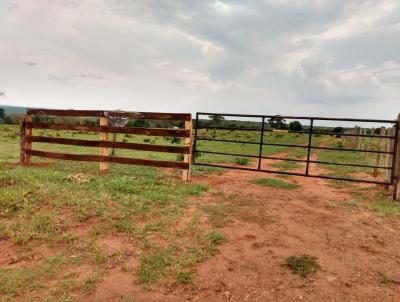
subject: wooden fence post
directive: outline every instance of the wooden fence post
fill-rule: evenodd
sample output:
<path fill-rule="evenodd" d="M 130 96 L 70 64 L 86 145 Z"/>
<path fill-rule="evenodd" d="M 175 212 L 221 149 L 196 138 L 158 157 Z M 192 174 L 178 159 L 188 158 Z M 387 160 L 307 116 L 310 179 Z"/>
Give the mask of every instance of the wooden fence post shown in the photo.
<path fill-rule="evenodd" d="M 358 143 L 358 138 L 359 138 L 358 136 L 354 136 L 352 137 L 353 143 L 356 147 Z M 353 134 L 357 135 L 358 133 L 358 126 L 354 126 L 356 127 L 352 130 Z"/>
<path fill-rule="evenodd" d="M 107 116 L 103 117 L 100 117 L 100 126 L 108 126 L 109 124 L 109 117 Z M 108 169 L 108 163 L 106 162 L 100 162 L 100 172 L 106 172 Z M 106 147 L 100 147 L 100 154 L 103 158 L 103 156 L 108 156 L 108 148 Z M 103 141 L 107 141 L 108 139 L 108 132 L 101 132 L 100 135 L 100 140 Z"/>
<path fill-rule="evenodd" d="M 398 140 L 397 141 L 397 146 L 394 146 L 395 149 L 396 147 L 396 159 L 395 163 L 396 163 L 394 171 L 394 175 L 393 192 L 393 199 L 396 201 L 400 201 L 400 144 Z M 399 113 L 397 120 L 399 123 L 400 121 L 400 115 Z M 400 132 L 400 128 L 398 134 L 397 132 L 397 137 L 399 137 Z"/>
<path fill-rule="evenodd" d="M 184 162 L 189 164 L 188 169 L 183 170 L 182 175 L 182 180 L 185 181 L 190 181 L 191 177 L 192 154 L 193 152 L 192 148 L 193 134 L 193 126 L 192 119 L 191 117 L 189 121 L 185 121 L 185 129 L 190 131 L 190 136 L 185 138 L 184 143 L 185 146 L 189 146 L 189 150 L 190 149 L 188 154 L 184 154 Z"/>
<path fill-rule="evenodd" d="M 23 165 L 24 163 L 25 165 L 25 140 L 26 122 L 26 115 L 22 115 L 20 119 L 20 157 L 19 164 Z"/>
<path fill-rule="evenodd" d="M 32 121 L 32 116 L 30 115 L 26 115 L 24 119 L 25 126 L 24 139 L 24 150 L 25 148 L 24 155 L 24 164 L 27 165 L 31 165 L 31 155 L 26 152 L 26 150 L 31 150 L 32 148 L 32 143 L 30 142 L 25 141 L 25 138 L 28 137 L 32 136 L 32 128 L 33 127 L 29 126 L 27 128 L 26 123 L 31 123 Z"/>
<path fill-rule="evenodd" d="M 361 149 L 361 148 L 363 137 L 359 136 L 357 136 L 357 143 L 356 147 L 359 152 Z M 363 133 L 363 128 L 359 127 L 358 128 L 356 134 L 358 135 L 362 135 Z"/>

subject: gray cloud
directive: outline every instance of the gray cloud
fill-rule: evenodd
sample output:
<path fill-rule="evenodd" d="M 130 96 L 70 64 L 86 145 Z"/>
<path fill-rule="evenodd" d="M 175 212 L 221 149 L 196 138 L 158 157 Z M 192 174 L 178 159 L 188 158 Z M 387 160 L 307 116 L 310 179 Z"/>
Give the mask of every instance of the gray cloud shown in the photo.
<path fill-rule="evenodd" d="M 14 104 L 56 107 L 69 106 L 92 108 L 121 108 L 137 110 L 218 111 L 340 115 L 354 113 L 364 116 L 391 116 L 400 96 L 399 74 L 400 62 L 400 3 L 396 0 L 367 1 L 361 0 L 313 0 L 193 1 L 175 0 L 157 1 L 99 0 L 90 2 L 67 0 L 29 2 L 20 0 L 5 0 L 0 3 L 0 83 L 14 97 L 7 100 Z"/>

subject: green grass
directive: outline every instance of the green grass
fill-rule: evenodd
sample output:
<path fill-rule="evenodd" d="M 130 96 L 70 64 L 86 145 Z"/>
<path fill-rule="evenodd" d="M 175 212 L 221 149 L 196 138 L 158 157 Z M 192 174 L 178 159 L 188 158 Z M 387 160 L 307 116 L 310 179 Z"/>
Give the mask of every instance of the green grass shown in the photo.
<path fill-rule="evenodd" d="M 298 169 L 302 167 L 303 166 L 295 162 L 289 161 L 281 161 L 283 162 L 279 162 L 273 163 L 270 165 L 273 167 L 280 168 L 280 169 L 285 171 L 288 170 L 294 170 Z"/>
<path fill-rule="evenodd" d="M 250 165 L 251 161 L 250 158 L 244 157 L 239 157 L 235 158 L 235 163 L 241 165 L 246 165 L 244 166 Z"/>
<path fill-rule="evenodd" d="M 136 272 L 142 281 L 151 286 L 155 284 L 174 284 L 187 286 L 195 276 L 188 273 L 193 265 L 217 253 L 220 242 L 213 234 L 213 228 L 205 226 L 200 227 L 194 218 L 186 225 L 179 224 L 189 204 L 189 198 L 203 193 L 208 189 L 206 185 L 180 182 L 180 171 L 159 172 L 154 168 L 124 165 L 111 165 L 107 174 L 98 174 L 98 164 L 77 162 L 55 161 L 33 158 L 33 162 L 51 162 L 45 167 L 23 167 L 16 165 L 19 155 L 19 127 L 0 125 L 0 239 L 15 244 L 16 262 L 27 261 L 24 267 L 0 268 L 0 301 L 11 301 L 17 298 L 34 296 L 38 293 L 49 301 L 68 301 L 71 292 L 78 297 L 94 290 L 115 263 L 124 268 L 125 258 L 119 253 L 109 255 L 102 252 L 98 242 L 102 236 L 132 238 L 136 243 L 136 249 L 141 251 L 140 265 Z M 98 149 L 57 145 L 33 144 L 38 149 L 86 154 L 91 153 L 96 154 Z M 117 150 L 117 155 L 125 156 L 176 160 L 176 154 L 133 152 L 125 150 Z M 98 135 L 61 131 L 59 136 L 85 139 L 98 139 Z M 77 274 L 64 274 L 70 270 L 77 271 L 80 267 L 88 267 L 90 273 L 83 279 Z M 50 256 L 45 256 L 36 261 L 31 260 L 38 256 L 42 247 L 50 250 Z M 133 142 L 141 142 L 144 137 L 118 137 Z M 211 173 L 216 169 L 196 169 L 196 173 Z M 155 143 L 170 144 L 168 140 L 157 138 Z M 87 232 L 82 234 L 76 232 L 86 228 Z M 173 262 L 168 262 L 168 254 Z M 151 268 L 146 274 L 146 266 Z M 51 134 L 43 130 L 44 135 Z"/>
<path fill-rule="evenodd" d="M 258 179 L 254 179 L 252 182 L 252 183 L 260 185 L 269 187 L 273 187 L 281 189 L 291 190 L 299 188 L 299 185 L 291 183 L 289 183 L 279 179 L 265 178 L 260 178 Z"/>
<path fill-rule="evenodd" d="M 358 164 L 363 165 L 371 165 L 373 166 L 377 164 L 377 155 L 372 153 L 367 153 L 355 151 L 324 150 L 323 150 L 319 150 L 317 154 L 318 160 L 322 161 L 338 163 Z M 373 180 L 373 168 L 345 166 L 339 166 L 320 164 L 319 166 L 327 170 L 329 175 L 342 177 L 365 178 Z M 347 149 L 355 149 L 357 144 L 349 137 L 339 139 L 332 137 L 324 141 L 327 147 L 331 147 Z M 379 141 L 375 137 L 371 143 L 371 150 L 377 150 Z M 385 166 L 386 155 L 381 155 L 379 166 Z M 385 177 L 386 169 L 378 169 L 379 177 Z M 361 174 L 365 174 L 361 177 L 354 174 Z"/>
<path fill-rule="evenodd" d="M 321 266 L 319 265 L 317 257 L 312 256 L 308 255 L 304 255 L 296 256 L 298 255 L 294 255 L 289 257 L 286 259 L 286 265 L 291 269 L 293 273 L 299 275 L 304 278 L 305 278 L 321 269 Z"/>

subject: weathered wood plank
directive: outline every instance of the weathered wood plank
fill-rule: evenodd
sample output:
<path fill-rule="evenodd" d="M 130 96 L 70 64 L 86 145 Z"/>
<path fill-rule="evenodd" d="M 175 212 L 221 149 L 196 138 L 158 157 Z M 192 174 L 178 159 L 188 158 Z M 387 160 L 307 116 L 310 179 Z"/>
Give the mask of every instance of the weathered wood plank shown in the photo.
<path fill-rule="evenodd" d="M 104 111 L 100 110 L 69 110 L 47 109 L 42 109 L 28 108 L 27 110 L 27 114 L 32 115 L 40 115 L 59 116 L 80 117 L 104 117 Z"/>
<path fill-rule="evenodd" d="M 28 137 L 32 136 L 32 128 L 30 128 L 26 125 L 29 124 L 32 120 L 32 116 L 28 115 L 26 115 L 25 118 L 25 132 L 24 137 Z M 29 154 L 25 153 L 24 164 L 29 165 L 31 164 L 31 157 Z M 25 142 L 24 145 L 24 149 L 26 150 L 30 150 L 32 147 L 32 143 L 28 142 Z"/>
<path fill-rule="evenodd" d="M 29 108 L 26 113 L 33 115 L 40 115 L 59 116 L 82 117 L 96 117 L 117 116 L 121 116 L 130 118 L 141 119 L 166 120 L 187 121 L 191 119 L 191 114 L 187 113 L 170 113 L 148 112 L 121 112 L 102 110 L 68 110 L 46 109 L 39 109 Z"/>
<path fill-rule="evenodd" d="M 54 137 L 36 136 L 32 136 L 30 137 L 26 137 L 25 141 L 31 142 L 48 143 L 53 144 L 69 145 L 89 147 L 101 147 L 125 149 L 133 150 L 150 151 L 172 153 L 176 153 L 187 154 L 190 150 L 190 146 L 175 146 L 155 145 L 149 144 L 129 143 L 108 141 L 94 140 L 86 140 L 63 138 Z"/>
<path fill-rule="evenodd" d="M 31 156 L 34 156 L 47 158 L 65 160 L 81 161 L 96 162 L 104 162 L 125 164 L 147 166 L 160 167 L 171 168 L 188 169 L 188 163 L 171 161 L 154 160 L 133 158 L 117 157 L 94 155 L 72 154 L 34 150 L 25 150 L 25 152 Z"/>
<path fill-rule="evenodd" d="M 100 117 L 100 126 L 104 127 L 108 127 L 109 125 L 109 118 L 107 117 Z M 100 147 L 100 154 L 103 158 L 104 157 L 108 156 L 108 148 L 106 147 Z M 108 163 L 104 162 L 100 162 L 100 172 L 104 172 L 108 170 Z M 103 141 L 108 141 L 108 132 L 101 132 L 100 135 L 100 140 Z"/>
<path fill-rule="evenodd" d="M 97 132 L 120 133 L 127 134 L 131 134 L 153 136 L 160 136 L 183 137 L 190 137 L 190 130 L 182 129 L 175 129 L 153 128 L 141 128 L 119 127 L 97 126 L 76 125 L 62 124 L 54 124 L 35 122 L 29 122 L 25 124 L 27 128 L 58 130 L 82 131 Z"/>
<path fill-rule="evenodd" d="M 186 163 L 188 163 L 188 168 L 182 172 L 182 180 L 185 181 L 190 181 L 191 177 L 191 166 L 192 156 L 191 158 L 192 152 L 188 152 L 190 153 L 184 155 L 184 160 L 182 160 Z M 192 120 L 188 120 L 190 121 L 185 121 L 185 129 L 188 129 L 190 132 L 190 136 L 186 138 L 184 142 L 187 147 L 191 150 L 192 148 L 192 138 L 193 140 L 192 133 L 192 126 L 193 128 Z"/>
<path fill-rule="evenodd" d="M 19 162 L 22 166 L 25 162 L 25 151 L 24 153 L 25 145 L 25 139 L 26 125 L 25 127 L 26 121 L 26 117 L 27 116 L 23 115 L 20 120 L 20 158 Z"/>

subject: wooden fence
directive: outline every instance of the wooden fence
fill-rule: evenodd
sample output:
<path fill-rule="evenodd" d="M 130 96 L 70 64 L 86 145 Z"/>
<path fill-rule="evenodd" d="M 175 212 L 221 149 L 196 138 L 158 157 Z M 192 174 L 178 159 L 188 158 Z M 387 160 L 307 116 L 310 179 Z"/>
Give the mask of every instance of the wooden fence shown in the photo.
<path fill-rule="evenodd" d="M 22 117 L 20 125 L 21 146 L 20 147 L 20 163 L 26 165 L 30 165 L 32 156 L 56 159 L 81 161 L 96 162 L 100 162 L 100 171 L 104 172 L 108 170 L 108 163 L 115 163 L 148 166 L 183 169 L 182 180 L 186 181 L 190 180 L 192 137 L 192 119 L 191 114 L 181 113 L 124 112 L 116 111 L 77 110 L 28 109 L 27 114 Z M 108 141 L 108 133 L 118 133 L 151 136 L 184 138 L 184 146 L 177 146 L 148 144 Z M 179 121 L 184 122 L 184 129 L 166 128 L 144 128 L 122 127 L 113 127 L 109 125 L 111 117 L 121 117 L 135 119 Z M 115 148 L 135 150 L 174 153 L 183 155 L 183 161 L 171 161 L 109 156 L 108 148 Z M 90 147 L 99 147 L 99 155 L 89 155 L 64 153 L 36 150 L 32 148 L 32 143 L 43 143 L 67 145 Z M 100 140 L 87 140 L 33 135 L 33 129 L 63 130 L 96 132 L 100 134 Z M 99 118 L 101 125 L 89 125 L 58 123 L 37 122 L 33 121 L 32 116 L 80 117 L 93 118 Z"/>

